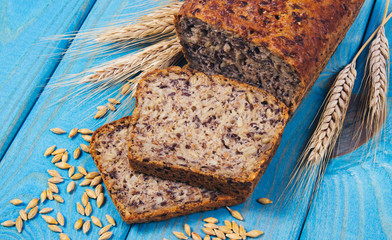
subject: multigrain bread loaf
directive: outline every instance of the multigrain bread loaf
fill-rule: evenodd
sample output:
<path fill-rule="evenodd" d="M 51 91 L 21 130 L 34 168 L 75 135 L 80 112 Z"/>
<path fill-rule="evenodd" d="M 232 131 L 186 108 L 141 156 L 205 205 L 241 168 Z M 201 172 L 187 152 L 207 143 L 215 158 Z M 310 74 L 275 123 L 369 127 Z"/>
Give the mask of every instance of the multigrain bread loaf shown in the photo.
<path fill-rule="evenodd" d="M 91 154 L 102 176 L 106 187 L 123 220 L 128 223 L 156 221 L 163 220 L 182 215 L 196 212 L 209 210 L 223 206 L 234 205 L 241 203 L 243 199 L 238 198 L 192 186 L 177 182 L 164 180 L 132 171 L 129 166 L 128 155 L 128 147 L 131 117 L 126 117 L 103 126 L 94 132 L 90 146 Z"/>
<path fill-rule="evenodd" d="M 203 73 L 186 68 L 172 67 L 167 69 L 153 71 L 141 79 L 135 95 L 136 103 L 132 123 L 131 139 L 129 151 L 131 168 L 137 171 L 167 179 L 181 181 L 191 185 L 200 186 L 237 196 L 246 197 L 250 195 L 269 163 L 277 148 L 288 117 L 288 109 L 282 102 L 261 89 L 217 75 L 208 76 Z"/>
<path fill-rule="evenodd" d="M 284 102 L 290 109 L 291 113 L 296 109 L 304 96 L 311 87 L 317 78 L 358 14 L 364 0 L 325 0 L 321 1 L 307 0 L 300 1 L 295 0 L 186 0 L 175 20 L 176 28 L 187 60 L 192 68 L 202 71 L 207 74 L 222 74 L 227 77 L 249 83 L 262 88 Z"/>

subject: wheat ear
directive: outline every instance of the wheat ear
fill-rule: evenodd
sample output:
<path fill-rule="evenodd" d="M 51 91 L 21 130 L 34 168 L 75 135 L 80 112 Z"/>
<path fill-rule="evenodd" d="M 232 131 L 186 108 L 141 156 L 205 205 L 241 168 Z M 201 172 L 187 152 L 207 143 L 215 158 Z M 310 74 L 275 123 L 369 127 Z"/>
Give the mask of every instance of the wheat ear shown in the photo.
<path fill-rule="evenodd" d="M 128 42 L 128 44 L 137 41 L 141 39 L 148 40 L 148 39 L 153 40 L 167 36 L 175 35 L 174 16 L 179 10 L 183 3 L 184 2 L 178 2 L 154 11 L 146 15 L 139 18 L 137 23 L 115 28 L 111 28 L 97 36 L 96 41 L 101 42 Z"/>
<path fill-rule="evenodd" d="M 389 49 L 388 40 L 385 35 L 385 30 L 383 26 L 378 31 L 378 32 L 370 47 L 368 58 L 368 67 L 369 75 L 365 84 L 364 94 L 365 94 L 365 114 L 365 126 L 367 126 L 367 134 L 372 134 L 372 132 L 379 130 L 383 124 L 386 118 L 387 107 L 386 104 L 387 100 L 388 78 L 388 71 Z"/>

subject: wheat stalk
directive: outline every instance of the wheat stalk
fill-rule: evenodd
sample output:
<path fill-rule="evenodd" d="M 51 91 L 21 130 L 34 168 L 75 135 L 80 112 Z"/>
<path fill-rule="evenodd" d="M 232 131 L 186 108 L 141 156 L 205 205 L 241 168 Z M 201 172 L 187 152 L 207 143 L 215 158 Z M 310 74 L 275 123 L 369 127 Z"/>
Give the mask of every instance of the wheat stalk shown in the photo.
<path fill-rule="evenodd" d="M 108 86 L 117 84 L 123 82 L 129 78 L 143 71 L 151 70 L 157 68 L 161 69 L 169 66 L 178 59 L 181 52 L 181 46 L 177 37 L 163 41 L 145 48 L 137 53 L 133 53 L 121 58 L 109 62 L 96 68 L 89 70 L 89 74 L 84 77 L 80 82 L 100 82 Z"/>
<path fill-rule="evenodd" d="M 388 40 L 385 35 L 385 30 L 383 26 L 378 31 L 376 37 L 373 41 L 370 47 L 368 57 L 368 67 L 369 75 L 366 82 L 364 91 L 365 97 L 363 106 L 365 106 L 364 114 L 365 118 L 364 122 L 367 129 L 368 136 L 380 129 L 386 118 L 387 107 L 386 104 L 387 100 L 388 78 L 388 73 L 389 47 Z"/>
<path fill-rule="evenodd" d="M 164 37 L 175 35 L 174 16 L 179 10 L 183 3 L 184 2 L 178 2 L 154 11 L 146 15 L 139 18 L 137 23 L 132 24 L 120 27 L 114 28 L 109 29 L 102 33 L 97 36 L 96 41 L 101 42 L 128 42 L 127 44 L 134 42 L 141 39 L 148 40 L 155 40 Z"/>

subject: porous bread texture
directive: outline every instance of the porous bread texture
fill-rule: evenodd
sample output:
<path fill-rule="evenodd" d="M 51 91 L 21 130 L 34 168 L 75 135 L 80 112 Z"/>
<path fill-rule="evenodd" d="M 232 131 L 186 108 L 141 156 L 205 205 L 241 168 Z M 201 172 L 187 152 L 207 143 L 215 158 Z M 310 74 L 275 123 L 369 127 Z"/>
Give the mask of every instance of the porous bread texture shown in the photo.
<path fill-rule="evenodd" d="M 136 94 L 136 106 L 132 123 L 131 139 L 129 151 L 131 167 L 138 171 L 167 179 L 181 181 L 191 185 L 200 186 L 232 195 L 245 198 L 250 195 L 269 163 L 279 144 L 281 136 L 288 118 L 288 109 L 283 103 L 261 89 L 217 75 L 210 76 L 187 68 L 172 67 L 167 69 L 154 71 L 145 76 L 139 83 Z"/>
<path fill-rule="evenodd" d="M 246 82 L 262 88 L 284 102 L 290 108 L 290 112 L 293 113 L 314 83 L 359 13 L 364 0 L 325 0 L 321 1 L 307 0 L 276 0 L 272 1 L 258 0 L 186 0 L 175 18 L 176 29 L 187 60 L 191 67 L 209 74 L 222 74 L 230 78 Z"/>
<path fill-rule="evenodd" d="M 103 126 L 96 130 L 92 138 L 90 145 L 90 152 L 102 176 L 104 183 L 109 194 L 124 221 L 128 223 L 137 223 L 164 220 L 178 216 L 218 208 L 224 206 L 240 204 L 244 199 L 238 198 L 177 182 L 165 180 L 135 172 L 130 168 L 128 158 L 128 147 L 130 132 L 130 126 L 131 117 L 126 117 Z"/>

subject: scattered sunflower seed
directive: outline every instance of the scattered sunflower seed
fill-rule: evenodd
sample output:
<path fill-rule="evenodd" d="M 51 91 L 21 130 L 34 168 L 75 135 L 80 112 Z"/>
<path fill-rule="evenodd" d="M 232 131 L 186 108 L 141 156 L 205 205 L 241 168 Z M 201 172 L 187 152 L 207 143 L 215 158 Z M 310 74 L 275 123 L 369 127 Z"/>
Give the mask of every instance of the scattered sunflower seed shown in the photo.
<path fill-rule="evenodd" d="M 55 200 L 56 201 L 60 203 L 64 203 L 64 202 L 63 198 L 59 195 L 53 195 L 53 197 Z"/>
<path fill-rule="evenodd" d="M 101 175 L 97 172 L 92 172 L 88 173 L 85 177 L 87 179 L 93 179 L 98 176 Z"/>
<path fill-rule="evenodd" d="M 47 170 L 48 174 L 53 177 L 63 177 L 55 170 Z"/>
<path fill-rule="evenodd" d="M 46 190 L 47 194 L 47 198 L 50 200 L 53 200 L 53 194 L 51 190 L 49 189 Z"/>
<path fill-rule="evenodd" d="M 83 233 L 85 233 L 85 234 L 90 230 L 90 226 L 91 226 L 90 220 L 88 220 L 84 222 L 83 227 Z"/>
<path fill-rule="evenodd" d="M 243 220 L 244 219 L 240 213 L 236 210 L 234 210 L 228 207 L 226 207 L 229 212 L 230 212 L 233 217 L 239 220 Z"/>
<path fill-rule="evenodd" d="M 34 207 L 37 206 L 37 205 L 39 201 L 39 199 L 37 198 L 33 199 L 28 203 L 28 204 L 25 210 L 26 211 L 29 209 Z"/>
<path fill-rule="evenodd" d="M 20 204 L 24 202 L 23 201 L 19 199 L 13 199 L 9 202 L 14 205 L 15 205 L 15 206 Z"/>
<path fill-rule="evenodd" d="M 83 219 L 81 218 L 77 220 L 74 225 L 74 229 L 77 230 L 78 230 L 82 227 L 83 223 Z"/>
<path fill-rule="evenodd" d="M 97 198 L 97 207 L 100 208 L 104 202 L 104 198 L 105 200 L 104 195 L 103 193 L 100 193 Z"/>
<path fill-rule="evenodd" d="M 65 221 L 64 216 L 60 213 L 62 212 L 58 212 L 57 215 L 57 220 L 60 225 L 63 226 L 65 225 Z"/>
<path fill-rule="evenodd" d="M 201 236 L 198 234 L 194 232 L 192 232 L 191 235 L 193 240 L 202 240 Z"/>
<path fill-rule="evenodd" d="M 72 192 L 75 188 L 76 185 L 74 181 L 71 181 L 67 186 L 67 193 L 68 193 Z"/>
<path fill-rule="evenodd" d="M 16 228 L 19 233 L 22 232 L 23 226 L 23 221 L 21 217 L 19 215 L 16 220 L 16 224 L 15 222 Z"/>
<path fill-rule="evenodd" d="M 38 206 L 35 207 L 31 209 L 30 210 L 28 214 L 28 218 L 29 220 L 34 218 L 36 215 L 38 211 Z"/>
<path fill-rule="evenodd" d="M 73 153 L 73 157 L 75 160 L 79 158 L 81 154 L 80 148 L 79 147 L 75 149 Z"/>
<path fill-rule="evenodd" d="M 59 234 L 60 240 L 70 240 L 69 236 L 63 233 L 61 233 Z"/>
<path fill-rule="evenodd" d="M 116 107 L 112 104 L 111 103 L 107 103 L 107 107 L 112 111 L 116 111 Z"/>
<path fill-rule="evenodd" d="M 106 232 L 104 233 L 100 236 L 98 240 L 105 240 L 109 239 L 112 235 L 112 232 Z"/>
<path fill-rule="evenodd" d="M 85 214 L 86 216 L 90 216 L 92 212 L 92 208 L 90 203 L 89 201 L 85 207 Z"/>
<path fill-rule="evenodd" d="M 85 141 L 90 142 L 91 142 L 92 138 L 92 136 L 90 135 L 83 135 L 82 137 Z"/>
<path fill-rule="evenodd" d="M 92 219 L 93 224 L 101 228 L 102 227 L 102 223 L 101 222 L 97 217 L 93 216 L 91 216 L 91 221 Z"/>
<path fill-rule="evenodd" d="M 41 216 L 45 221 L 46 222 L 49 224 L 58 224 L 58 223 L 55 218 L 54 218 L 51 216 L 45 215 L 41 215 Z"/>
<path fill-rule="evenodd" d="M 246 233 L 246 236 L 250 237 L 255 238 L 263 234 L 263 232 L 258 230 L 253 230 L 251 231 Z"/>
<path fill-rule="evenodd" d="M 48 224 L 48 227 L 51 231 L 61 233 L 62 231 L 60 227 L 56 225 Z"/>
<path fill-rule="evenodd" d="M 28 219 L 27 213 L 26 213 L 23 209 L 19 211 L 19 216 L 25 221 L 29 220 Z"/>
<path fill-rule="evenodd" d="M 5 221 L 2 223 L 1 224 L 2 226 L 9 227 L 14 226 L 16 223 L 14 221 L 8 220 L 6 221 Z"/>
<path fill-rule="evenodd" d="M 83 206 L 78 202 L 77 203 L 77 212 L 82 215 L 85 215 L 85 210 Z"/>
<path fill-rule="evenodd" d="M 49 189 L 50 189 L 52 193 L 58 193 L 59 191 L 59 190 L 56 184 L 49 182 L 48 183 Z"/>
<path fill-rule="evenodd" d="M 86 189 L 86 192 L 89 198 L 96 199 L 97 197 L 94 191 L 90 189 Z"/>
<path fill-rule="evenodd" d="M 173 231 L 172 233 L 179 239 L 188 239 L 188 238 L 184 233 L 180 232 Z"/>
<path fill-rule="evenodd" d="M 213 223 L 214 224 L 218 222 L 218 219 L 217 219 L 213 217 L 210 217 L 203 219 L 203 221 L 209 223 Z"/>
<path fill-rule="evenodd" d="M 188 236 L 191 236 L 191 229 L 189 225 L 188 224 L 184 224 L 184 228 L 185 232 Z"/>
<path fill-rule="evenodd" d="M 113 226 L 109 224 L 109 225 L 104 226 L 106 227 L 101 228 L 100 232 L 99 230 L 99 235 L 101 235 L 109 230 L 111 230 L 109 229 Z"/>
<path fill-rule="evenodd" d="M 54 145 L 50 147 L 45 150 L 44 156 L 46 156 L 51 155 L 54 150 L 55 150 L 56 146 L 57 145 Z"/>
<path fill-rule="evenodd" d="M 108 101 L 113 104 L 117 104 L 115 105 L 122 103 L 120 101 L 115 98 L 109 98 Z"/>
<path fill-rule="evenodd" d="M 60 148 L 62 149 L 58 149 L 52 152 L 51 155 L 55 156 L 56 155 L 62 154 L 67 150 L 64 148 Z"/>
<path fill-rule="evenodd" d="M 56 184 L 60 183 L 64 181 L 63 178 L 57 177 L 53 177 L 47 180 L 50 181 L 48 182 L 55 184 Z"/>
<path fill-rule="evenodd" d="M 272 203 L 272 201 L 270 199 L 266 198 L 261 198 L 257 199 L 257 202 L 261 203 L 259 204 L 267 205 Z"/>
<path fill-rule="evenodd" d="M 107 220 L 109 223 L 110 224 L 113 226 L 116 226 L 116 222 L 110 215 L 106 214 L 105 216 Z"/>
<path fill-rule="evenodd" d="M 84 144 L 80 144 L 81 149 L 85 152 L 88 153 L 89 153 L 89 147 L 88 146 Z"/>
<path fill-rule="evenodd" d="M 72 176 L 75 172 L 75 168 L 73 165 L 72 167 L 68 169 L 68 175 L 71 179 Z"/>
<path fill-rule="evenodd" d="M 49 130 L 56 134 L 62 134 L 66 133 L 63 129 L 59 128 L 53 128 Z"/>
<path fill-rule="evenodd" d="M 71 168 L 71 165 L 67 164 L 69 163 L 63 162 L 57 162 L 59 163 L 55 163 L 55 166 L 61 169 L 67 169 Z"/>
<path fill-rule="evenodd" d="M 77 173 L 75 174 L 71 177 L 69 177 L 73 180 L 78 180 L 82 178 L 83 176 L 84 178 L 84 175 L 80 173 Z"/>
<path fill-rule="evenodd" d="M 90 135 L 94 133 L 92 130 L 85 128 L 81 129 L 78 131 L 78 132 L 84 135 Z"/>
<path fill-rule="evenodd" d="M 45 202 L 45 201 L 47 198 L 47 194 L 46 190 L 43 190 L 41 193 L 40 197 L 41 201 L 41 203 Z"/>
<path fill-rule="evenodd" d="M 45 214 L 50 212 L 53 211 L 53 208 L 44 208 L 40 210 L 39 213 L 41 214 Z"/>
<path fill-rule="evenodd" d="M 76 135 L 78 132 L 78 128 L 73 128 L 70 132 L 68 137 L 71 138 L 73 138 L 75 135 L 76 137 Z"/>

